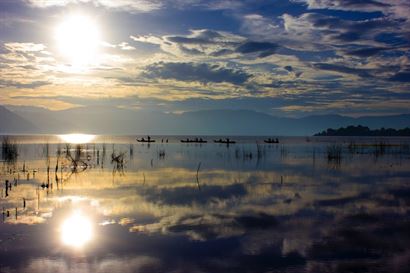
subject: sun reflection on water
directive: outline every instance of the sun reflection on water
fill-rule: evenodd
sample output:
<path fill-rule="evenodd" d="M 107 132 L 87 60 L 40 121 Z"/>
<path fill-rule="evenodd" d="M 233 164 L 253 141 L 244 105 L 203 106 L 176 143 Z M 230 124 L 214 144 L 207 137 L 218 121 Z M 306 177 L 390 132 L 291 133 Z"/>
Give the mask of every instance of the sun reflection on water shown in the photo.
<path fill-rule="evenodd" d="M 88 143 L 94 140 L 95 139 L 95 135 L 87 134 L 64 134 L 62 135 L 58 135 L 60 139 L 68 143 L 79 144 L 84 143 Z"/>
<path fill-rule="evenodd" d="M 84 246 L 93 239 L 93 229 L 92 224 L 89 218 L 81 213 L 80 211 L 76 211 L 63 221 L 61 228 L 61 237 L 62 243 L 66 245 L 71 247 L 80 248 Z"/>

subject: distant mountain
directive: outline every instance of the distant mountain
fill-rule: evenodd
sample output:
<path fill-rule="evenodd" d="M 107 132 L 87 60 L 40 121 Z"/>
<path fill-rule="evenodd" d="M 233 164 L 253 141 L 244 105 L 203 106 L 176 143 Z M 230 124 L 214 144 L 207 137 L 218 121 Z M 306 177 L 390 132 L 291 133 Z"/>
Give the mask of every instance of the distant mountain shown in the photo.
<path fill-rule="evenodd" d="M 32 133 L 37 131 L 37 128 L 31 123 L 20 116 L 10 111 L 4 107 L 0 105 L 0 134 L 11 133 Z"/>
<path fill-rule="evenodd" d="M 51 111 L 47 109 L 39 107 L 23 106 L 21 107 L 9 107 L 13 112 L 29 122 L 33 124 L 38 128 L 37 133 L 47 133 L 66 132 L 68 128 L 72 128 L 72 124 L 62 120 L 63 113 L 60 118 L 61 111 Z"/>
<path fill-rule="evenodd" d="M 410 115 L 403 115 L 355 118 L 337 115 L 329 115 L 309 116 L 301 118 L 276 117 L 268 114 L 246 110 L 205 110 L 186 112 L 181 114 L 167 113 L 156 111 L 121 109 L 123 108 L 110 108 L 103 106 L 94 106 L 90 107 L 81 107 L 58 111 L 51 111 L 46 109 L 34 107 L 10 107 L 12 114 L 27 122 L 19 126 L 15 121 L 16 127 L 1 131 L 21 133 L 21 128 L 33 128 L 27 131 L 41 133 L 71 133 L 76 132 L 100 134 L 115 134 L 120 135 L 147 134 L 214 135 L 310 135 L 331 128 L 344 127 L 350 125 L 359 125 L 367 126 L 372 129 L 386 127 L 398 129 L 410 126 Z M 1 116 L 2 122 L 8 124 L 7 120 L 12 118 Z M 29 126 L 26 123 L 34 124 L 34 128 Z M 3 107 L 6 111 L 11 112 Z"/>

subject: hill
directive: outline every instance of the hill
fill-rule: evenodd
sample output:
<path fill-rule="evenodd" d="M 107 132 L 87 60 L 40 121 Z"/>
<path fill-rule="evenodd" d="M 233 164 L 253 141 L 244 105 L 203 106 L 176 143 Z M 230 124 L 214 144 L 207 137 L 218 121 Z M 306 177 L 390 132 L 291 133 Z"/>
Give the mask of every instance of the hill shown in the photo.
<path fill-rule="evenodd" d="M 204 135 L 288 135 L 292 136 L 305 135 L 312 135 L 327 128 L 335 128 L 353 125 L 359 125 L 368 126 L 371 130 L 383 127 L 390 127 L 396 129 L 410 127 L 410 115 L 404 115 L 354 118 L 340 115 L 318 115 L 299 118 L 277 117 L 264 113 L 247 110 L 205 110 L 184 112 L 180 114 L 174 113 L 166 113 L 158 111 L 136 110 L 117 108 L 110 108 L 103 106 L 80 107 L 59 111 L 51 111 L 46 109 L 34 107 L 15 107 L 10 107 L 10 111 L 2 107 L 9 114 L 0 116 L 2 124 L 13 124 L 13 126 L 3 126 L 2 133 L 71 133 L 75 132 L 99 134 L 109 134 L 124 135 L 145 134 Z"/>
<path fill-rule="evenodd" d="M 316 136 L 410 136 L 410 128 L 408 127 L 402 129 L 384 128 L 372 130 L 368 127 L 363 126 L 359 125 L 360 126 L 352 126 L 342 127 L 338 129 L 332 129 L 330 128 L 324 131 L 320 133 L 314 135 Z"/>
<path fill-rule="evenodd" d="M 2 106 L 0 106 L 0 133 L 2 134 L 13 133 L 31 133 L 35 132 L 39 129 L 30 122 L 18 115 L 10 111 L 6 108 Z"/>

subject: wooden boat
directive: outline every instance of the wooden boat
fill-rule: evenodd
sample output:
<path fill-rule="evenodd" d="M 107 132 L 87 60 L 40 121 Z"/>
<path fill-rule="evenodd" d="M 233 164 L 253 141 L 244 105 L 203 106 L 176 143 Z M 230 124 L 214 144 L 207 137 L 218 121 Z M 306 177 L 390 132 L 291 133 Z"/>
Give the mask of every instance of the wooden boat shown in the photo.
<path fill-rule="evenodd" d="M 237 141 L 233 141 L 228 139 L 224 140 L 220 139 L 218 140 L 214 140 L 214 143 L 229 144 L 227 145 L 231 144 L 235 144 L 236 142 Z"/>
<path fill-rule="evenodd" d="M 267 138 L 269 139 L 264 140 L 265 143 L 272 144 L 278 144 L 279 142 L 279 141 L 276 137 L 276 139 Z"/>
<path fill-rule="evenodd" d="M 151 139 L 147 139 L 141 138 L 143 139 L 137 139 L 136 138 L 137 142 L 144 143 L 152 143 L 156 141 Z"/>
<path fill-rule="evenodd" d="M 206 140 L 198 139 L 186 139 L 184 140 L 180 140 L 181 143 L 207 143 L 207 141 Z"/>

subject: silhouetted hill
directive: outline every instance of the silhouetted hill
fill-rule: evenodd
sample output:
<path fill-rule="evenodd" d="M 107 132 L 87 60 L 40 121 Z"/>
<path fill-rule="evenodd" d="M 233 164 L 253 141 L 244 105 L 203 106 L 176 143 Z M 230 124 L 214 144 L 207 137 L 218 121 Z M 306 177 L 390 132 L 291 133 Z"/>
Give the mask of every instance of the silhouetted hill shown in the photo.
<path fill-rule="evenodd" d="M 16 114 L 10 111 L 4 107 L 0 105 L 0 133 L 4 134 L 5 133 L 32 133 L 37 131 L 37 129 L 33 124 Z"/>
<path fill-rule="evenodd" d="M 402 129 L 384 128 L 372 130 L 368 127 L 363 126 L 359 125 L 360 126 L 352 126 L 342 127 L 338 129 L 332 129 L 330 128 L 320 133 L 315 134 L 315 136 L 410 136 L 410 128 L 408 127 Z"/>
<path fill-rule="evenodd" d="M 76 132 L 100 134 L 117 134 L 121 135 L 130 134 L 159 134 L 214 135 L 310 135 L 328 128 L 335 128 L 361 124 L 372 129 L 384 127 L 398 128 L 410 127 L 410 115 L 404 115 L 373 117 L 365 117 L 355 118 L 337 115 L 330 115 L 310 116 L 299 118 L 276 117 L 268 114 L 246 110 L 205 110 L 185 112 L 181 114 L 158 112 L 160 111 L 134 110 L 118 108 L 110 108 L 103 106 L 94 106 L 90 107 L 80 107 L 59 111 L 51 111 L 46 109 L 33 107 L 10 107 L 14 113 L 35 125 L 38 129 L 31 132 L 50 133 L 69 133 Z M 2 132 L 20 132 L 19 127 Z"/>

